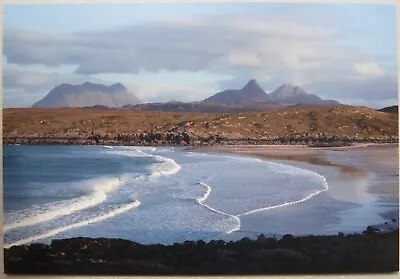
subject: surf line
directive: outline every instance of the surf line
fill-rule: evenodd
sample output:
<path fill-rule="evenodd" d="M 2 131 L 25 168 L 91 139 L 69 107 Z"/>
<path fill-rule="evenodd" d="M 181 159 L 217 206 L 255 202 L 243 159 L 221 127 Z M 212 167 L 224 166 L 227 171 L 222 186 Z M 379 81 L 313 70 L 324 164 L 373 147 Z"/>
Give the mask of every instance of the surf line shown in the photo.
<path fill-rule="evenodd" d="M 141 154 L 145 156 L 155 158 L 163 162 L 160 164 L 162 165 L 153 167 L 152 170 L 151 177 L 156 177 L 164 175 L 170 175 L 175 174 L 181 170 L 181 166 L 172 159 L 164 157 L 157 155 L 148 154 L 137 148 L 135 148 L 136 151 Z M 163 169 L 162 166 L 168 165 L 169 169 Z"/>
<path fill-rule="evenodd" d="M 238 222 L 238 227 L 227 232 L 228 233 L 239 230 L 240 228 L 240 217 L 242 216 L 251 214 L 257 212 L 269 210 L 273 209 L 292 205 L 306 201 L 319 194 L 328 190 L 329 188 L 326 178 L 316 173 L 323 181 L 324 187 L 325 188 L 321 190 L 313 193 L 306 197 L 302 199 L 273 206 L 266 207 L 253 210 L 243 213 L 237 215 L 233 215 L 223 212 L 217 210 L 203 203 L 208 197 L 210 195 L 211 191 L 211 187 L 203 182 L 201 182 L 197 183 L 205 187 L 206 187 L 207 191 L 206 192 L 202 197 L 198 198 L 197 197 L 197 202 L 201 205 L 214 212 L 235 218 Z"/>
<path fill-rule="evenodd" d="M 329 189 L 328 184 L 325 178 L 326 177 L 320 176 L 323 178 L 324 182 L 324 189 L 321 190 L 313 193 L 306 197 L 302 199 L 277 205 L 268 207 L 261 208 L 253 210 L 243 213 L 237 215 L 238 217 L 250 214 L 257 212 L 269 210 L 282 207 L 288 206 L 300 203 L 310 199 L 315 196 L 319 194 L 328 190 Z"/>
<path fill-rule="evenodd" d="M 314 171 L 312 171 L 304 169 L 297 167 L 285 165 L 282 164 L 269 161 L 265 161 L 258 158 L 247 158 L 249 159 L 253 159 L 256 161 L 263 163 L 268 163 L 274 165 L 290 167 L 290 168 L 295 169 L 299 171 L 311 173 L 317 176 L 323 181 L 324 189 L 317 191 L 302 199 L 293 201 L 291 202 L 286 202 L 282 204 L 257 209 L 236 215 L 238 217 L 250 214 L 257 212 L 269 210 L 273 209 L 292 205 L 306 201 L 319 194 L 328 190 L 329 188 L 328 183 L 325 177 Z M 239 159 L 244 159 L 245 157 L 241 158 L 238 156 L 227 155 L 226 157 L 234 158 Z"/>
<path fill-rule="evenodd" d="M 85 226 L 89 224 L 96 223 L 107 219 L 137 207 L 142 203 L 136 200 L 130 203 L 123 205 L 118 208 L 103 215 L 99 216 L 79 222 L 75 223 L 62 227 L 51 230 L 43 234 L 30 237 L 10 243 L 4 244 L 4 248 L 9 248 L 15 245 L 22 245 L 38 240 L 53 236 L 59 233 L 64 232 L 68 230 L 77 228 Z"/>
<path fill-rule="evenodd" d="M 241 223 L 240 218 L 237 216 L 233 215 L 220 211 L 217 210 L 203 203 L 208 197 L 210 194 L 212 190 L 212 188 L 208 185 L 202 182 L 197 183 L 205 187 L 206 189 L 206 191 L 204 195 L 196 199 L 197 203 L 205 207 L 209 210 L 216 213 L 230 217 L 236 220 L 237 224 L 238 225 L 234 228 L 226 232 L 227 233 L 231 233 L 240 229 Z"/>
<path fill-rule="evenodd" d="M 108 197 L 108 193 L 121 186 L 124 182 L 121 178 L 117 178 L 116 180 L 106 181 L 103 187 L 97 187 L 94 184 L 94 192 L 88 195 L 72 200 L 66 204 L 56 206 L 50 209 L 50 211 L 25 218 L 4 225 L 3 230 L 5 232 L 12 230 L 17 228 L 30 226 L 57 218 L 62 216 L 69 215 L 75 212 L 91 207 L 95 206 L 105 201 Z"/>

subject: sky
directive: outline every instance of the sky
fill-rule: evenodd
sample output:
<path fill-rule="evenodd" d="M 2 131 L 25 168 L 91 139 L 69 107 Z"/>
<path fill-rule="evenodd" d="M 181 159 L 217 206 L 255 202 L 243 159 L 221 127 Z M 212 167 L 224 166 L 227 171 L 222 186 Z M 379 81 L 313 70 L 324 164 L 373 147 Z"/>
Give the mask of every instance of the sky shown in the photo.
<path fill-rule="evenodd" d="M 255 79 L 268 94 L 285 82 L 300 86 L 308 92 L 326 99 L 334 99 L 343 103 L 378 108 L 398 103 L 398 80 L 396 16 L 396 6 L 392 3 L 274 3 L 270 2 L 224 3 L 140 3 L 22 4 L 4 4 L 3 39 L 3 107 L 28 107 L 49 93 L 52 88 L 62 83 L 79 84 L 88 81 L 110 85 L 120 81 L 143 102 L 180 101 L 199 101 L 225 89 L 240 89 L 251 79 Z"/>

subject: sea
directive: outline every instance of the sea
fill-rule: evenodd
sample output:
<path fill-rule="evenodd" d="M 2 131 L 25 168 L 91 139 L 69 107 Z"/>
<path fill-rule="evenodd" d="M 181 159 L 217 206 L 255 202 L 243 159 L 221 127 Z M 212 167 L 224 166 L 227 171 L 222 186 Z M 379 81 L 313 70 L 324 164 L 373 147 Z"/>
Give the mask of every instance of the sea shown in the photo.
<path fill-rule="evenodd" d="M 145 244 L 155 243 L 170 244 L 191 240 L 229 239 L 230 235 L 241 230 L 243 218 L 268 211 L 272 213 L 292 208 L 299 204 L 307 204 L 328 190 L 329 186 L 325 177 L 318 173 L 307 169 L 250 157 L 189 151 L 179 147 L 77 146 L 4 145 L 3 149 L 4 247 L 33 243 L 50 243 L 52 239 L 79 237 L 100 237 L 128 239 Z M 256 231 L 269 235 L 286 233 L 278 228 L 274 231 Z M 285 212 L 279 220 L 275 214 L 274 219 L 287 224 L 291 219 L 285 219 Z M 296 234 L 296 224 L 292 225 L 291 232 Z M 283 227 L 287 229 L 290 224 Z"/>

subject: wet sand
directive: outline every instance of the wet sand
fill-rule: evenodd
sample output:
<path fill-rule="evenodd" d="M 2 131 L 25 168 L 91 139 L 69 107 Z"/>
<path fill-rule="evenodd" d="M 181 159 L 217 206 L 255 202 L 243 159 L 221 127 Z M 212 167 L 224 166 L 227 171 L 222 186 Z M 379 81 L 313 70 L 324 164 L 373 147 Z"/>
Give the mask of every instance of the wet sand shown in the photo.
<path fill-rule="evenodd" d="M 304 146 L 251 146 L 247 145 L 237 146 L 215 146 L 195 149 L 204 152 L 214 152 L 240 156 L 253 156 L 270 161 L 302 168 L 317 172 L 326 178 L 329 186 L 328 190 L 314 197 L 305 203 L 297 204 L 293 206 L 261 212 L 241 217 L 241 230 L 236 235 L 247 235 L 253 231 L 255 235 L 260 232 L 275 235 L 282 233 L 305 234 L 335 234 L 339 232 L 361 232 L 367 225 L 372 225 L 383 231 L 390 231 L 398 227 L 399 182 L 398 171 L 398 144 L 388 144 L 372 145 L 362 144 L 349 147 L 321 148 L 312 148 Z"/>

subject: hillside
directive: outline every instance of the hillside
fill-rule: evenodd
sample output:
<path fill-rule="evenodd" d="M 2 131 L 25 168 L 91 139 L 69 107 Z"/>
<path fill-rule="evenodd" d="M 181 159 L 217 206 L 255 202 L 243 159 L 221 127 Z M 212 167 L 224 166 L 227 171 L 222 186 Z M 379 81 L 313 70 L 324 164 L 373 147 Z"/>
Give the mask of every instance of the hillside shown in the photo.
<path fill-rule="evenodd" d="M 75 144 L 92 143 L 103 144 L 158 145 L 190 144 L 199 145 L 209 144 L 244 143 L 258 144 L 263 143 L 296 143 L 374 141 L 386 141 L 397 142 L 398 132 L 398 122 L 397 115 L 385 113 L 363 107 L 344 106 L 328 107 L 313 106 L 308 107 L 297 106 L 271 109 L 271 111 L 231 114 L 218 114 L 163 112 L 134 111 L 124 110 L 80 109 L 67 108 L 63 109 L 4 109 L 3 122 L 3 135 L 4 143 L 62 143 Z"/>
<path fill-rule="evenodd" d="M 87 82 L 80 85 L 62 84 L 55 87 L 43 98 L 34 104 L 32 107 L 41 108 L 72 107 L 102 106 L 113 107 L 121 107 L 124 105 L 140 103 L 139 102 L 138 98 L 127 90 L 120 82 L 109 86 Z"/>
<path fill-rule="evenodd" d="M 393 105 L 395 106 L 391 106 L 380 109 L 378 111 L 382 112 L 391 113 L 398 114 L 398 105 Z"/>

